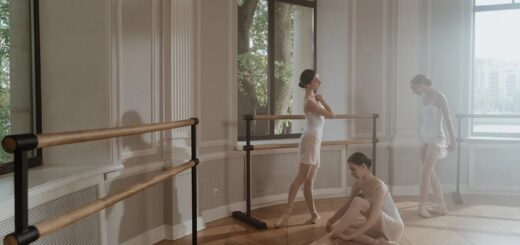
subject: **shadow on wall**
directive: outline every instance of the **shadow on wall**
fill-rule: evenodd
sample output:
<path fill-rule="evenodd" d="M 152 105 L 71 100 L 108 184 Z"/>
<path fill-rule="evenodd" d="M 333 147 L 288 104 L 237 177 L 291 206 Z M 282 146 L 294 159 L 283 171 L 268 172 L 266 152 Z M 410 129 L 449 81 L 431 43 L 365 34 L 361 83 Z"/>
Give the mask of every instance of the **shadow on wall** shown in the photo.
<path fill-rule="evenodd" d="M 107 234 L 109 244 L 119 244 L 127 241 L 131 239 L 163 224 L 164 208 L 164 194 L 163 196 L 164 185 L 159 184 L 128 198 L 107 209 L 106 213 L 107 219 Z M 124 137 L 120 140 L 121 146 L 119 153 L 125 167 L 133 166 L 151 162 L 155 154 L 161 157 L 162 153 L 159 147 L 146 140 L 146 134 L 137 135 Z M 141 181 L 145 180 L 159 173 L 155 171 L 153 172 L 134 175 L 106 183 L 106 189 L 107 195 L 121 191 Z M 143 125 L 144 123 L 141 117 L 137 111 L 128 111 L 123 114 L 120 125 L 125 126 Z"/>

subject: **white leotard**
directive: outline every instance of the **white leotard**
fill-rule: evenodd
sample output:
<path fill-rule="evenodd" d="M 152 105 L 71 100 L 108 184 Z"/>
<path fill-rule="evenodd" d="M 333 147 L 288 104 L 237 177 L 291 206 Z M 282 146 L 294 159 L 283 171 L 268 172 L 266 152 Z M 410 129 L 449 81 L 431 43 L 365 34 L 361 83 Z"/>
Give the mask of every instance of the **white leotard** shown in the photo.
<path fill-rule="evenodd" d="M 404 231 L 404 223 L 396 206 L 386 184 L 382 181 L 378 180 L 380 183 L 373 188 L 371 192 L 362 191 L 366 199 L 372 204 L 373 202 L 374 195 L 377 191 L 381 191 L 385 193 L 382 208 L 382 222 L 381 224 L 383 233 L 388 240 L 398 242 L 400 239 Z"/>
<path fill-rule="evenodd" d="M 299 163 L 304 164 L 310 164 L 314 165 L 319 168 L 320 164 L 320 153 L 321 143 L 323 132 L 324 118 L 323 116 L 311 111 L 305 113 L 307 123 L 303 132 L 299 140 L 298 153 Z"/>
<path fill-rule="evenodd" d="M 445 134 L 443 128 L 443 115 L 440 109 L 432 103 L 422 105 L 421 109 L 422 121 L 420 131 L 420 137 L 422 144 L 433 145 L 439 148 L 440 152 L 438 158 L 445 158 L 447 155 L 447 146 Z"/>

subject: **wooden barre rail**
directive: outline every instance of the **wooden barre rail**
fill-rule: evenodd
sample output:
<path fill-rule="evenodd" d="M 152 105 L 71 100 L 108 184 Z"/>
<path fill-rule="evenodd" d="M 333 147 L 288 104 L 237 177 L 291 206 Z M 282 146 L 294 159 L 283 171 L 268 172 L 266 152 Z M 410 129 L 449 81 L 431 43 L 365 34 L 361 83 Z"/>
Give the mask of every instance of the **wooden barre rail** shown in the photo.
<path fill-rule="evenodd" d="M 290 119 L 296 120 L 305 119 L 305 115 L 253 115 L 251 119 L 258 120 L 292 120 Z M 377 118 L 380 116 L 377 114 L 340 114 L 334 116 L 334 119 L 345 119 L 364 118 Z"/>
<path fill-rule="evenodd" d="M 355 139 L 344 140 L 330 141 L 323 141 L 320 146 L 348 145 L 349 144 L 364 144 L 373 143 L 373 140 L 370 138 L 359 138 Z M 281 144 L 263 144 L 251 145 L 253 148 L 253 150 L 266 150 L 273 149 L 292 148 L 296 148 L 298 147 L 298 143 L 283 143 Z M 243 148 L 241 148 L 237 147 L 236 150 L 243 150 Z"/>
<path fill-rule="evenodd" d="M 41 148 L 53 146 L 90 141 L 139 134 L 163 130 L 178 128 L 197 124 L 197 119 L 187 119 L 179 121 L 159 123 L 137 126 L 119 127 L 115 128 L 99 129 L 86 130 L 44 134 L 36 135 L 38 143 L 36 148 Z M 12 153 L 16 150 L 17 144 L 16 140 L 12 137 L 7 137 L 2 140 L 2 146 L 6 152 Z"/>
<path fill-rule="evenodd" d="M 503 115 L 497 114 L 457 114 L 456 117 L 459 118 L 487 118 L 506 119 L 520 119 L 520 114 L 501 114 Z"/>
<path fill-rule="evenodd" d="M 162 173 L 149 179 L 136 184 L 127 189 L 110 195 L 99 199 L 91 203 L 67 213 L 58 216 L 49 220 L 44 221 L 35 225 L 38 231 L 40 237 L 47 235 L 67 226 L 88 216 L 103 209 L 111 206 L 116 203 L 133 195 L 149 187 L 176 175 L 181 172 L 190 168 L 196 165 L 196 161 L 189 161 L 179 166 L 166 170 Z M 15 238 L 11 235 L 5 238 L 4 245 L 16 245 L 18 244 Z"/>

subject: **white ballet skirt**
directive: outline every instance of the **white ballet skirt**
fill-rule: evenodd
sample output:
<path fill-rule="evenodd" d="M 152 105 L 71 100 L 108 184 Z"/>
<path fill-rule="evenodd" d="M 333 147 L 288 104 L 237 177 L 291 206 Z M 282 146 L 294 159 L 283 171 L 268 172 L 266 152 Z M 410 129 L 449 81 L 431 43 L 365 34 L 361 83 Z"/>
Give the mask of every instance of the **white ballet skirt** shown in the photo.
<path fill-rule="evenodd" d="M 386 184 L 382 181 L 379 181 L 382 183 L 378 185 L 373 189 L 382 188 L 385 193 L 386 193 L 384 199 L 382 209 L 382 215 L 385 217 L 382 217 L 382 230 L 387 240 L 391 241 L 398 242 L 403 234 L 404 230 L 404 223 Z M 367 195 L 366 197 L 372 204 L 371 196 Z"/>
<path fill-rule="evenodd" d="M 443 128 L 443 115 L 440 109 L 436 106 L 430 103 L 431 104 L 422 105 L 421 111 L 422 117 L 422 124 L 420 130 L 420 139 L 423 144 L 429 145 L 433 145 L 439 148 L 439 152 L 438 159 L 444 159 L 447 155 L 447 144 L 445 134 Z"/>
<path fill-rule="evenodd" d="M 302 164 L 309 164 L 317 166 L 315 167 L 320 167 L 320 152 L 322 136 L 323 134 L 324 116 L 318 114 L 310 111 L 305 113 L 306 117 L 307 124 L 299 140 L 298 149 L 298 162 Z"/>

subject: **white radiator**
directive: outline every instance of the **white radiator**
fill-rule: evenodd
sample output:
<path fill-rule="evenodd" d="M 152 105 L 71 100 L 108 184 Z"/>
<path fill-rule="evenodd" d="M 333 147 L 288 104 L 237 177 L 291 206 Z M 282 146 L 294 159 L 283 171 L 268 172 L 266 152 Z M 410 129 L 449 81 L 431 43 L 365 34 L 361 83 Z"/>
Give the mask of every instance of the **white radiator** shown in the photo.
<path fill-rule="evenodd" d="M 31 244 L 46 245 L 97 245 L 101 244 L 99 228 L 99 214 L 95 213 L 78 222 L 66 227 L 59 231 L 44 237 Z M 94 186 L 54 200 L 33 208 L 29 210 L 29 224 L 32 225 L 44 220 L 54 217 L 60 214 L 66 213 L 74 209 L 82 206 L 97 199 L 97 188 Z M 0 236 L 2 240 L 5 235 L 14 231 L 14 217 L 0 221 Z"/>

